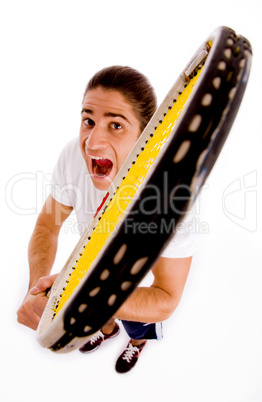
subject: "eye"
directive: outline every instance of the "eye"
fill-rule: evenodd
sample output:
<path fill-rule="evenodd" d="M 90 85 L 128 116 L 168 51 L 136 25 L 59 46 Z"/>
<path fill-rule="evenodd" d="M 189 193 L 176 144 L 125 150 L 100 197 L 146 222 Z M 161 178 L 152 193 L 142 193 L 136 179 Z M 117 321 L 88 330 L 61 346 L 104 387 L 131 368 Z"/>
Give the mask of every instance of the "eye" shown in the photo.
<path fill-rule="evenodd" d="M 83 121 L 86 126 L 94 126 L 94 124 L 95 124 L 93 120 L 89 118 L 84 118 Z"/>
<path fill-rule="evenodd" d="M 110 127 L 114 129 L 114 130 L 118 130 L 123 128 L 123 126 L 119 123 L 115 122 L 111 122 L 113 123 L 110 123 Z"/>

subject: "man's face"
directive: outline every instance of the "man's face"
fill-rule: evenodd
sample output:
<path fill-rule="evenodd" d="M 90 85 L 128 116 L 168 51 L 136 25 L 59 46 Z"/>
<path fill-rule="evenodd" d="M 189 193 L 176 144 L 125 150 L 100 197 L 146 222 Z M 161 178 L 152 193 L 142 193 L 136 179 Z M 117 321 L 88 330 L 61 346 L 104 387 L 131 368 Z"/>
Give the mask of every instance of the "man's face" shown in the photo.
<path fill-rule="evenodd" d="M 109 186 L 115 177 L 138 138 L 140 134 L 140 124 L 133 111 L 131 104 L 129 104 L 120 92 L 112 90 L 106 90 L 100 87 L 87 92 L 83 100 L 81 116 L 80 139 L 80 148 L 95 187 L 101 190 L 107 190 Z"/>

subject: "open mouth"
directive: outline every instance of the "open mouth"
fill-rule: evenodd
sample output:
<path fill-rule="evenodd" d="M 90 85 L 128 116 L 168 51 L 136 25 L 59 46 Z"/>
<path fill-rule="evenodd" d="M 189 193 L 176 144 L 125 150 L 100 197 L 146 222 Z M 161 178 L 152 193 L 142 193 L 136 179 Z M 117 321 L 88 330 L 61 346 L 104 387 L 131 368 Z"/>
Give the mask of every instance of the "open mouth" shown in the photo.
<path fill-rule="evenodd" d="M 92 161 L 92 170 L 94 175 L 101 178 L 105 177 L 109 175 L 112 169 L 113 165 L 113 163 L 108 159 L 100 157 L 91 157 Z"/>

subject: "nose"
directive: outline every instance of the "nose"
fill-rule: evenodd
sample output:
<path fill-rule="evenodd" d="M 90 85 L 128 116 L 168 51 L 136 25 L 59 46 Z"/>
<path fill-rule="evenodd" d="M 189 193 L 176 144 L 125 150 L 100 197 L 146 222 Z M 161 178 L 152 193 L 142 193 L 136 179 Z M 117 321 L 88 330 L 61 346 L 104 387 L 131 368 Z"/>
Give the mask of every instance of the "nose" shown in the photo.
<path fill-rule="evenodd" d="M 103 128 L 95 126 L 89 134 L 87 139 L 86 139 L 85 143 L 88 148 L 92 150 L 104 149 L 108 146 L 106 133 L 104 129 L 103 131 Z"/>

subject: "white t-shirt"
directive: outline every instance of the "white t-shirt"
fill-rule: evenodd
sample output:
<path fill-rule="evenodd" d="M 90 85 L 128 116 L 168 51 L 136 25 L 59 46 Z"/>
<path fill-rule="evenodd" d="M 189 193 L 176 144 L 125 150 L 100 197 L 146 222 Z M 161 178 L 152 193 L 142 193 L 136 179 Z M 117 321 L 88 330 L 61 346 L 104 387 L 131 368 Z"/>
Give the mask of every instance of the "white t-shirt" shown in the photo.
<path fill-rule="evenodd" d="M 81 153 L 78 138 L 75 138 L 67 144 L 61 153 L 53 172 L 53 177 L 51 190 L 51 194 L 55 200 L 65 205 L 73 207 L 76 214 L 80 234 L 82 234 L 87 226 L 91 223 L 94 215 L 97 209 L 101 203 L 107 191 L 98 190 L 94 185 L 90 176 L 85 162 Z M 161 256 L 169 258 L 182 258 L 192 256 L 196 250 L 196 240 L 197 235 L 188 230 L 192 226 L 191 221 L 195 218 L 192 211 L 181 225 L 175 236 L 173 237 Z"/>

